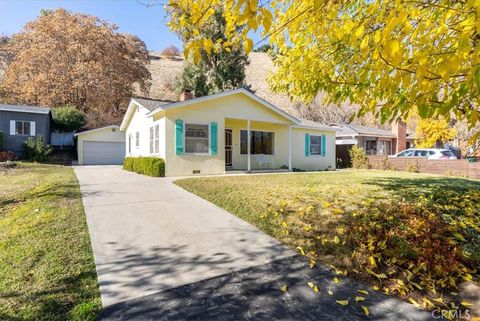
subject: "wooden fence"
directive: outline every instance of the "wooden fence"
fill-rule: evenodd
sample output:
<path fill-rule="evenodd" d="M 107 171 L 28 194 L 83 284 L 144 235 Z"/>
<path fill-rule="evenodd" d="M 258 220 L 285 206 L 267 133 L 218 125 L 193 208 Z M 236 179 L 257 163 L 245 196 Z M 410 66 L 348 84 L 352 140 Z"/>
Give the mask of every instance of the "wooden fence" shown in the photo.
<path fill-rule="evenodd" d="M 477 179 L 480 179 L 480 159 L 473 163 L 465 159 L 453 160 L 431 160 L 420 158 L 409 157 L 395 158 L 388 158 L 388 162 L 386 162 L 386 156 L 375 155 L 373 156 L 368 156 L 371 166 L 375 168 L 385 169 L 386 165 L 390 165 L 399 170 L 406 171 L 415 167 L 422 173 L 428 173 L 442 175 L 447 175 L 460 176 Z"/>

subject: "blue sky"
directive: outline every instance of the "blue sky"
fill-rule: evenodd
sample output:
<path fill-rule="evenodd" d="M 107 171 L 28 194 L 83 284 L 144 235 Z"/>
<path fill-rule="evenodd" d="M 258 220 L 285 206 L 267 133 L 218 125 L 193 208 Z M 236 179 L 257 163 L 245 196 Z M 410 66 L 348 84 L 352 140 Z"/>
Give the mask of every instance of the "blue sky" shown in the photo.
<path fill-rule="evenodd" d="M 165 24 L 163 6 L 159 5 L 147 7 L 134 0 L 66 0 L 62 1 L 24 0 L 0 0 L 0 34 L 10 35 L 21 30 L 24 25 L 38 16 L 41 9 L 55 9 L 61 7 L 71 11 L 85 13 L 97 16 L 102 19 L 119 26 L 119 31 L 126 32 L 139 36 L 146 44 L 149 50 L 161 50 L 166 47 L 173 44 L 181 48 L 181 42 L 175 34 L 171 32 Z M 148 0 L 139 0 L 145 4 Z"/>

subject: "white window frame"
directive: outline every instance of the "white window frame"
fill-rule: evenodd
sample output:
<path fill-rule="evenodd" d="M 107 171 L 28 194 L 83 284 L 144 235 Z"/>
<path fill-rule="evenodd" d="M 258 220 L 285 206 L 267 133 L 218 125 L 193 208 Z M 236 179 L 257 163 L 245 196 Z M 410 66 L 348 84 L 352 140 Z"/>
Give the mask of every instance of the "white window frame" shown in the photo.
<path fill-rule="evenodd" d="M 19 120 L 15 120 L 14 130 L 15 132 L 15 136 L 31 136 L 32 124 L 32 122 L 30 121 Z M 17 133 L 17 123 L 22 123 L 22 134 Z M 25 132 L 25 123 L 28 123 L 28 132 L 26 135 Z"/>
<path fill-rule="evenodd" d="M 210 144 L 211 132 L 211 128 L 210 123 L 194 122 L 184 122 L 183 131 L 183 138 L 184 154 L 187 155 L 193 155 L 204 156 L 211 155 L 211 148 Z M 208 126 L 208 134 L 207 138 L 208 148 L 208 152 L 204 153 L 197 153 L 187 152 L 186 149 L 186 139 L 187 141 L 186 133 L 186 129 L 187 125 L 197 125 Z"/>
<path fill-rule="evenodd" d="M 275 132 L 273 131 L 264 130 L 258 129 L 252 130 L 254 129 L 250 129 L 250 137 L 253 137 L 252 133 L 255 132 L 260 132 L 271 133 L 272 135 L 272 154 L 262 154 L 264 155 L 273 156 L 277 155 L 274 153 L 276 152 L 275 143 Z M 248 150 L 246 154 L 242 153 L 242 146 L 241 135 L 242 131 L 244 131 L 248 133 L 248 129 L 240 129 L 239 135 L 240 155 L 241 156 L 248 156 Z M 261 154 L 256 154 L 250 153 L 250 155 L 259 155 Z"/>
<path fill-rule="evenodd" d="M 321 157 L 322 155 L 322 135 L 314 135 L 310 134 L 309 137 L 309 156 L 316 157 Z M 312 145 L 318 145 L 319 147 L 319 153 L 317 154 L 313 154 L 311 149 Z M 312 137 L 318 137 L 319 139 L 319 144 L 312 144 Z"/>
<path fill-rule="evenodd" d="M 158 123 L 153 125 L 154 129 L 153 131 L 154 133 L 154 137 L 153 141 L 154 145 L 154 152 L 155 154 L 159 154 L 160 150 L 160 126 Z"/>
<path fill-rule="evenodd" d="M 135 136 L 135 147 L 138 149 L 140 146 L 140 132 L 138 131 L 136 131 Z"/>
<path fill-rule="evenodd" d="M 155 136 L 154 130 L 154 126 L 151 126 L 149 129 L 149 150 L 150 154 L 154 154 L 154 134 Z"/>

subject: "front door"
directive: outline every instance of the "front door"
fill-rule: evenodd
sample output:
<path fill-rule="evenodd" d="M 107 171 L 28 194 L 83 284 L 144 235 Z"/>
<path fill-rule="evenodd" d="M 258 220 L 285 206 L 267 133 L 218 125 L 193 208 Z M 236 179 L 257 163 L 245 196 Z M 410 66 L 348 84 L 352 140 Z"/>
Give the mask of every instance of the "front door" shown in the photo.
<path fill-rule="evenodd" d="M 232 165 L 232 146 L 233 138 L 232 129 L 225 129 L 225 166 L 227 167 L 231 167 Z"/>

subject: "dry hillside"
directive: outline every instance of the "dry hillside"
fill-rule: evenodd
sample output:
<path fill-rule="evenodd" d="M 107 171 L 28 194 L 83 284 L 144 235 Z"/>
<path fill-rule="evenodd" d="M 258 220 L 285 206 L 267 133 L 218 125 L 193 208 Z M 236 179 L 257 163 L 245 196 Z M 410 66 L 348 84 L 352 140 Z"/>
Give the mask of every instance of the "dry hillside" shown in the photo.
<path fill-rule="evenodd" d="M 269 72 L 274 70 L 273 64 L 267 53 L 261 53 L 253 52 L 249 54 L 249 64 L 246 69 L 246 82 L 257 95 L 268 101 L 278 107 L 294 115 L 298 116 L 293 104 L 287 96 L 272 93 L 269 89 L 266 79 Z M 167 100 L 177 100 L 178 96 L 174 91 L 173 84 L 176 77 L 181 73 L 184 59 L 180 57 L 170 58 L 165 57 L 156 52 L 150 52 L 151 58 L 149 68 L 152 78 L 152 84 L 148 96 L 149 98 Z M 140 92 L 138 95 L 142 95 Z"/>

